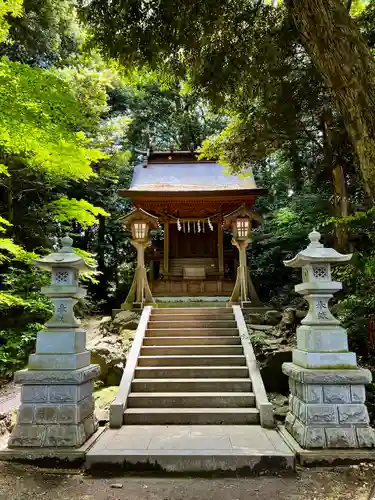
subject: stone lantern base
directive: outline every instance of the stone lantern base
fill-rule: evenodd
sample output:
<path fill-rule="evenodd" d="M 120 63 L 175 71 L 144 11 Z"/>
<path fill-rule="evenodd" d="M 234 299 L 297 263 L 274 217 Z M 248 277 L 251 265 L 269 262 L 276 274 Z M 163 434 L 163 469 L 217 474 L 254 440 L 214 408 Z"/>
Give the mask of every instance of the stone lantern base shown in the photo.
<path fill-rule="evenodd" d="M 375 448 L 375 434 L 369 423 L 369 417 L 365 403 L 365 384 L 370 383 L 372 378 L 369 370 L 361 369 L 312 369 L 304 368 L 293 363 L 284 363 L 283 371 L 289 378 L 290 394 L 289 410 L 285 423 L 285 429 L 289 432 L 302 448 L 308 449 L 319 448 Z"/>
<path fill-rule="evenodd" d="M 22 384 L 21 393 L 21 402 L 17 418 L 17 422 L 8 443 L 8 448 L 29 447 L 63 447 L 76 448 L 81 446 L 98 428 L 94 414 L 93 381 L 100 373 L 100 367 L 96 365 L 91 365 L 75 370 L 26 370 L 18 371 L 15 375 L 15 383 Z"/>

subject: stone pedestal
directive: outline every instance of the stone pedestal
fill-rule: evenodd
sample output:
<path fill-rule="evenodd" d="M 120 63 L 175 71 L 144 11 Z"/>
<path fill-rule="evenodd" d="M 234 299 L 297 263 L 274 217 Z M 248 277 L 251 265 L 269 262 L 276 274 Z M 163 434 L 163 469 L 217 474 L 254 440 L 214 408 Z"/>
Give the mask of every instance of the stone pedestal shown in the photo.
<path fill-rule="evenodd" d="M 372 377 L 370 371 L 358 368 L 355 354 L 348 351 L 347 333 L 330 313 L 328 303 L 334 292 L 341 288 L 341 283 L 332 281 L 330 265 L 350 260 L 351 256 L 341 255 L 333 249 L 324 248 L 319 242 L 321 234 L 313 232 L 309 235 L 311 244 L 290 261 L 284 262 L 288 267 L 302 267 L 303 283 L 296 286 L 296 291 L 305 297 L 309 304 L 309 310 L 297 332 L 297 348 L 293 352 L 293 362 L 283 364 L 283 372 L 289 377 L 290 397 L 289 411 L 286 418 L 285 427 L 302 448 L 308 449 L 317 448 L 375 448 L 375 435 L 369 424 L 369 419 L 365 401 L 365 384 L 371 382 Z"/>
<path fill-rule="evenodd" d="M 21 403 L 17 417 L 17 422 L 8 443 L 9 448 L 26 447 L 42 448 L 49 447 L 74 448 L 80 447 L 97 429 L 94 413 L 95 405 L 93 395 L 93 381 L 100 373 L 99 365 L 90 365 L 90 353 L 86 349 L 86 335 L 84 330 L 78 327 L 80 323 L 74 316 L 73 307 L 76 301 L 86 293 L 78 284 L 78 272 L 88 268 L 84 261 L 72 251 L 72 239 L 68 237 L 62 240 L 63 246 L 60 251 L 35 262 L 38 266 L 52 271 L 52 285 L 41 290 L 52 299 L 54 306 L 54 314 L 48 322 L 45 329 L 37 333 L 36 352 L 29 357 L 29 369 L 20 371 L 15 374 L 15 382 L 21 385 Z"/>
<path fill-rule="evenodd" d="M 15 373 L 15 383 L 22 384 L 21 393 L 21 402 L 17 418 L 17 423 L 12 433 L 8 444 L 8 448 L 19 447 L 79 447 L 96 431 L 97 427 L 94 414 L 95 405 L 93 395 L 93 381 L 100 373 L 99 365 L 90 365 L 77 370 L 61 371 L 57 370 L 53 371 L 25 370 Z"/>
<path fill-rule="evenodd" d="M 289 403 L 289 411 L 286 418 L 285 427 L 302 448 L 370 448 L 375 446 L 374 430 L 369 425 L 368 413 L 365 404 L 365 384 L 371 382 L 371 374 L 368 370 L 360 369 L 338 370 L 323 370 L 307 369 L 299 366 L 294 363 L 285 363 L 282 370 L 289 378 L 289 385 L 291 393 Z"/>

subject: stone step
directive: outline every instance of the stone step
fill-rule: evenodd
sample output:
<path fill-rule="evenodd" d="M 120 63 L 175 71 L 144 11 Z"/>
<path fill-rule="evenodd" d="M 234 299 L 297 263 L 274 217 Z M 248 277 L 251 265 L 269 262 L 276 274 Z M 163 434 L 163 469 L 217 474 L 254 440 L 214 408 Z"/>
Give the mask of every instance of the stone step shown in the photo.
<path fill-rule="evenodd" d="M 174 307 L 172 308 L 154 308 L 152 311 L 152 315 L 157 315 L 159 316 L 171 314 L 193 314 L 198 315 L 203 314 L 208 315 L 212 315 L 221 314 L 219 315 L 228 314 L 233 314 L 233 308 L 217 307 L 192 307 L 182 308 Z"/>
<path fill-rule="evenodd" d="M 151 322 L 158 321 L 169 321 L 167 322 L 184 321 L 193 322 L 197 321 L 201 322 L 212 321 L 235 321 L 234 313 L 224 315 L 218 314 L 213 315 L 197 314 L 174 314 L 170 313 L 170 314 L 161 316 L 156 314 L 156 316 L 151 314 L 150 319 Z"/>
<path fill-rule="evenodd" d="M 139 474 L 139 470 L 155 476 L 155 471 L 166 474 L 183 474 L 187 476 L 217 476 L 220 469 L 220 476 L 274 476 L 286 472 L 290 475 L 295 471 L 295 455 L 275 429 L 266 429 L 258 425 L 219 425 L 215 426 L 195 425 L 131 425 L 116 429 L 106 429 L 99 437 L 86 453 L 85 468 L 100 476 L 105 472 L 119 477 L 124 476 L 120 483 L 126 481 L 126 474 Z M 206 495 L 192 493 L 189 497 L 207 499 L 217 498 L 234 499 L 266 498 L 265 495 L 253 493 L 236 494 L 227 488 L 220 496 L 220 491 L 215 495 L 210 492 Z M 158 495 L 154 491 L 137 497 L 157 499 L 187 498 L 187 495 L 170 494 Z M 110 498 L 137 498 L 132 494 L 116 494 Z M 263 486 L 266 479 L 253 479 L 248 480 L 248 484 L 258 483 Z M 269 490 L 268 498 L 280 498 L 280 495 Z M 189 485 L 192 489 L 196 482 L 190 480 Z"/>
<path fill-rule="evenodd" d="M 235 366 L 233 365 L 242 366 L 246 366 L 246 359 L 244 355 L 186 355 L 188 356 L 180 355 L 175 355 L 165 356 L 162 355 L 158 356 L 138 356 L 138 366 L 142 367 L 146 366 L 151 367 L 167 366 L 165 367 L 178 366 L 217 366 L 224 365 Z"/>
<path fill-rule="evenodd" d="M 146 331 L 146 337 L 164 337 L 169 336 L 176 337 L 195 336 L 193 337 L 202 336 L 239 336 L 239 332 L 237 328 L 174 328 L 154 329 L 149 327 Z"/>
<path fill-rule="evenodd" d="M 179 329 L 184 328 L 188 329 L 197 328 L 237 328 L 236 321 L 223 319 L 224 320 L 201 320 L 198 318 L 194 320 L 176 321 L 177 320 L 168 321 L 150 320 L 148 324 L 148 329 L 160 329 L 164 330 L 169 329 Z"/>
<path fill-rule="evenodd" d="M 188 355 L 203 355 L 207 356 L 212 355 L 239 355 L 243 354 L 243 349 L 242 345 L 235 346 L 221 345 L 182 345 L 178 346 L 168 345 L 164 345 L 160 346 L 146 346 L 142 347 L 140 355 L 142 356 L 181 355 L 187 356 Z"/>
<path fill-rule="evenodd" d="M 186 408 L 182 409 L 172 408 L 127 408 L 124 413 L 124 424 L 133 425 L 236 425 L 259 424 L 259 411 L 255 408 Z"/>
<path fill-rule="evenodd" d="M 245 408 L 254 407 L 255 403 L 255 398 L 253 393 L 249 392 L 242 393 L 222 392 L 179 392 L 175 393 L 169 392 L 153 392 L 147 393 L 143 392 L 139 393 L 134 392 L 129 394 L 127 401 L 127 408 L 174 408 L 178 409 L 193 408 Z"/>
<path fill-rule="evenodd" d="M 158 379 L 163 378 L 167 379 L 176 378 L 197 378 L 195 379 L 204 378 L 245 378 L 249 377 L 249 371 L 247 366 L 227 366 L 192 366 L 178 367 L 174 366 L 152 367 L 147 366 L 137 367 L 135 371 L 135 379 L 147 379 L 154 378 Z"/>
<path fill-rule="evenodd" d="M 238 334 L 237 336 L 190 336 L 186 337 L 182 336 L 172 337 L 173 336 L 159 337 L 145 337 L 143 344 L 145 346 L 161 346 L 198 345 L 241 345 L 241 339 Z"/>
<path fill-rule="evenodd" d="M 133 380 L 131 387 L 132 392 L 180 392 L 217 392 L 221 391 L 228 392 L 251 392 L 252 388 L 252 384 L 249 378 L 228 378 L 194 379 L 184 378 L 178 379 L 174 378 L 168 379 L 153 379 L 137 379 Z"/>

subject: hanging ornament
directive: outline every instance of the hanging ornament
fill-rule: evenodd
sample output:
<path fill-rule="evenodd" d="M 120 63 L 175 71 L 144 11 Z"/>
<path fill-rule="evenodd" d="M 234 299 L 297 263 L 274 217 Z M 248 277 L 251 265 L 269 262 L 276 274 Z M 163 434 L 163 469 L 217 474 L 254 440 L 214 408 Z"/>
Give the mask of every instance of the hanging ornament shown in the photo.
<path fill-rule="evenodd" d="M 196 233 L 196 224 L 197 223 L 193 222 L 194 233 Z"/>
<path fill-rule="evenodd" d="M 211 231 L 213 231 L 213 226 L 209 218 L 208 219 L 208 225 Z"/>
<path fill-rule="evenodd" d="M 197 228 L 199 234 L 201 232 L 201 228 L 200 221 L 197 222 Z"/>
<path fill-rule="evenodd" d="M 177 219 L 177 225 L 178 231 L 181 231 L 181 224 L 179 219 Z"/>
<path fill-rule="evenodd" d="M 186 233 L 186 230 L 185 221 L 183 221 L 183 232 Z"/>
<path fill-rule="evenodd" d="M 190 233 L 190 221 L 187 222 L 188 226 L 188 233 Z"/>
<path fill-rule="evenodd" d="M 205 232 L 205 223 L 203 219 L 202 224 L 202 230 L 204 234 Z"/>

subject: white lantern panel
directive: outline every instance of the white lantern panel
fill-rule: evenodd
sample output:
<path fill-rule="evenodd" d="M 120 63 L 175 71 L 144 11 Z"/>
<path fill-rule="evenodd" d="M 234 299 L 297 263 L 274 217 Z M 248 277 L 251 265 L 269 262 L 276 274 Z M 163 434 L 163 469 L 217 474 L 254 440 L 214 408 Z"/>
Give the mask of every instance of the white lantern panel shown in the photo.
<path fill-rule="evenodd" d="M 138 239 L 144 239 L 146 236 L 147 224 L 143 222 L 135 222 L 134 225 L 135 238 Z"/>
<path fill-rule="evenodd" d="M 75 270 L 70 268 L 56 268 L 52 270 L 52 284 L 59 285 L 76 285 L 76 274 L 77 274 Z"/>
<path fill-rule="evenodd" d="M 245 238 L 248 236 L 249 224 L 249 219 L 245 218 L 238 218 L 236 221 L 237 231 L 239 239 L 240 238 Z"/>
<path fill-rule="evenodd" d="M 312 267 L 312 271 L 313 279 L 317 281 L 328 281 L 330 280 L 328 264 L 320 264 L 318 265 L 313 265 Z"/>

